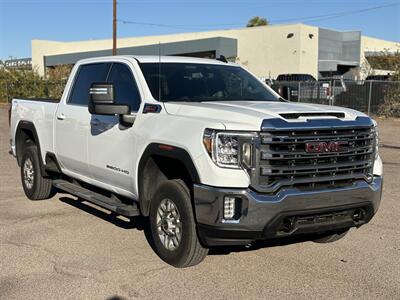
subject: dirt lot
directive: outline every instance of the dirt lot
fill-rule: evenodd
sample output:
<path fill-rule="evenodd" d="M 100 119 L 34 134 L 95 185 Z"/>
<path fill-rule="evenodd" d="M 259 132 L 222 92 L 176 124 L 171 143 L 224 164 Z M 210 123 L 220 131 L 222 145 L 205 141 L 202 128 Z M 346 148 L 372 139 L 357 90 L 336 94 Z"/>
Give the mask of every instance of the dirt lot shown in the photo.
<path fill-rule="evenodd" d="M 351 230 L 347 237 L 337 243 L 324 245 L 307 242 L 294 244 L 270 242 L 262 244 L 260 248 L 250 249 L 227 249 L 210 254 L 201 265 L 186 269 L 176 269 L 165 264 L 154 254 L 147 242 L 140 222 L 127 223 L 111 217 L 106 213 L 74 200 L 73 196 L 59 195 L 48 201 L 32 202 L 25 197 L 20 183 L 19 172 L 16 162 L 8 153 L 8 131 L 6 110 L 0 108 L 0 236 L 0 299 L 81 299 L 181 298 L 192 299 L 232 298 L 236 299 L 255 298 L 361 298 L 400 299 L 400 229 L 399 225 L 400 207 L 400 149 L 392 146 L 400 146 L 400 121 L 392 120 L 380 121 L 381 151 L 385 166 L 385 185 L 382 205 L 378 213 L 370 223 L 357 230 Z"/>

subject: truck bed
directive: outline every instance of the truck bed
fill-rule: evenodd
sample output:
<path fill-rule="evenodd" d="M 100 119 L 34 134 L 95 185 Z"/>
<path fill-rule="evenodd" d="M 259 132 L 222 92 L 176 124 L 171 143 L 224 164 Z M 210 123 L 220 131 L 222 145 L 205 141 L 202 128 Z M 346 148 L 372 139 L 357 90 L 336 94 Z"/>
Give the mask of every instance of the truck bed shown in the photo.
<path fill-rule="evenodd" d="M 15 134 L 18 127 L 21 122 L 34 124 L 38 138 L 40 142 L 42 158 L 44 159 L 44 153 L 49 152 L 53 152 L 53 130 L 54 122 L 53 122 L 57 108 L 60 99 L 47 99 L 43 98 L 37 99 L 28 99 L 16 98 L 12 100 L 11 109 L 10 135 L 11 143 L 11 147 L 14 155 L 16 155 L 15 148 Z"/>

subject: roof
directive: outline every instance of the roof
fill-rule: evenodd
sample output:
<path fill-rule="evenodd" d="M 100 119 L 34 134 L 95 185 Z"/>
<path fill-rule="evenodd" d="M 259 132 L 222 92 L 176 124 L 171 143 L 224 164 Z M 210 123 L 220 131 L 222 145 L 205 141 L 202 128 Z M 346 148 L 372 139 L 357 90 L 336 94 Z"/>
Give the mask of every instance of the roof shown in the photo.
<path fill-rule="evenodd" d="M 225 65 L 227 64 L 216 59 L 198 58 L 194 57 L 180 56 L 152 56 L 142 55 L 140 56 L 131 56 L 134 58 L 138 60 L 139 62 L 144 63 L 158 62 L 179 63 L 185 62 L 186 63 L 195 63 L 214 64 L 220 64 Z"/>
<path fill-rule="evenodd" d="M 88 63 L 98 61 L 105 61 L 109 60 L 111 61 L 117 59 L 136 59 L 138 62 L 143 63 L 191 63 L 204 64 L 225 65 L 238 66 L 237 64 L 228 62 L 228 63 L 223 62 L 216 59 L 211 59 L 191 57 L 177 56 L 154 56 L 136 55 L 138 56 L 132 55 L 118 55 L 114 56 L 107 56 L 84 59 L 77 62 L 80 63 Z"/>

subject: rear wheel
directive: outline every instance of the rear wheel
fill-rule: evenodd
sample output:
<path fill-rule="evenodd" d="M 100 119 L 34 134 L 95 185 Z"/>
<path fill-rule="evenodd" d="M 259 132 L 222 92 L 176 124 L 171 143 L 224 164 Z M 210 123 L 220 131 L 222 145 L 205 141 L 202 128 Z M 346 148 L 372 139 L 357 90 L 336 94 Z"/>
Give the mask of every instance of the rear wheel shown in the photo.
<path fill-rule="evenodd" d="M 315 239 L 313 241 L 317 243 L 331 243 L 339 240 L 346 236 L 347 232 L 348 234 L 349 229 L 347 229 L 342 231 L 331 234 L 333 233 L 331 233 L 327 235 L 322 236 Z"/>
<path fill-rule="evenodd" d="M 31 200 L 40 200 L 50 198 L 52 195 L 52 180 L 48 178 L 44 178 L 41 173 L 40 163 L 37 148 L 35 145 L 31 145 L 26 147 L 23 153 L 20 166 L 21 166 L 21 179 L 24 191 L 27 197 Z"/>
<path fill-rule="evenodd" d="M 192 266 L 201 262 L 207 255 L 208 249 L 201 245 L 197 235 L 195 223 L 189 190 L 184 182 L 180 180 L 168 180 L 160 185 L 155 194 L 150 206 L 150 228 L 154 249 L 159 257 L 166 262 L 171 265 L 182 268 Z"/>

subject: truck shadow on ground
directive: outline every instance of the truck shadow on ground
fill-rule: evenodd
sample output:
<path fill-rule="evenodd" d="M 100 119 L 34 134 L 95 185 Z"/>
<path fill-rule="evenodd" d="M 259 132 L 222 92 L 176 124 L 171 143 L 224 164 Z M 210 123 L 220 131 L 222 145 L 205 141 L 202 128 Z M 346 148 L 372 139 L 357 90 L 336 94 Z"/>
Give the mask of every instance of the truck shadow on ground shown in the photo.
<path fill-rule="evenodd" d="M 141 217 L 135 217 L 134 219 L 122 218 L 116 214 L 98 209 L 87 202 L 83 199 L 78 199 L 76 200 L 70 197 L 63 196 L 58 199 L 62 202 L 72 206 L 92 215 L 104 220 L 121 228 L 126 229 L 135 229 L 143 231 L 147 225 L 145 218 Z"/>
<path fill-rule="evenodd" d="M 141 216 L 128 219 L 122 219 L 116 214 L 97 209 L 83 199 L 78 199 L 76 200 L 70 197 L 63 196 L 58 199 L 64 203 L 72 206 L 121 228 L 126 230 L 133 229 L 143 231 L 148 242 L 153 249 L 154 245 L 151 235 L 147 218 Z M 241 252 L 258 250 L 258 249 L 282 246 L 300 243 L 312 240 L 312 237 L 308 236 L 297 236 L 293 237 L 256 241 L 248 245 L 238 246 L 219 246 L 210 248 L 209 255 L 227 255 L 234 252 Z"/>
<path fill-rule="evenodd" d="M 241 252 L 252 251 L 265 248 L 279 247 L 282 246 L 311 241 L 311 237 L 307 236 L 296 236 L 292 237 L 288 237 L 276 239 L 272 239 L 256 241 L 248 245 L 244 246 L 219 246 L 210 248 L 209 255 L 227 255 L 234 252 Z"/>

